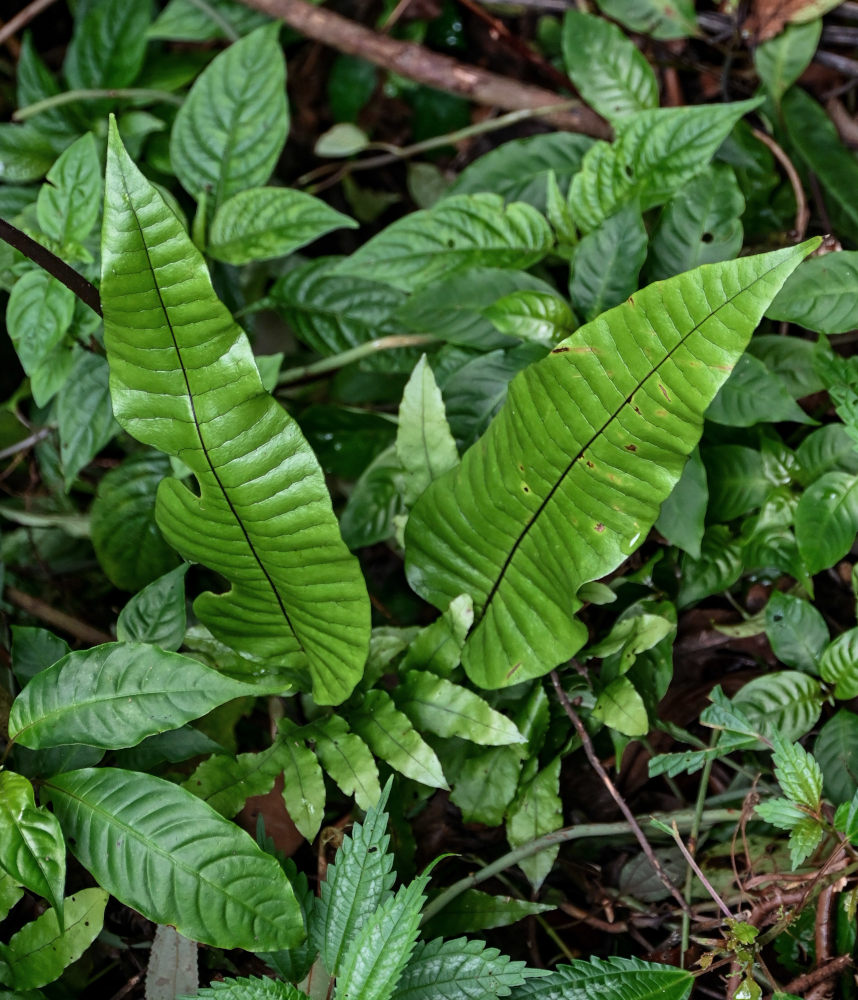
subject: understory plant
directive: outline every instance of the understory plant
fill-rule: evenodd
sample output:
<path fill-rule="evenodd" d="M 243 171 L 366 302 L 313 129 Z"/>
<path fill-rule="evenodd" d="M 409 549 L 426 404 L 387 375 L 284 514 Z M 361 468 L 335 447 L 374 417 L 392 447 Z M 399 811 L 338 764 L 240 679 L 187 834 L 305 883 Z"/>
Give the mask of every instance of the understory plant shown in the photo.
<path fill-rule="evenodd" d="M 820 239 L 785 238 L 796 206 L 772 156 L 783 147 L 837 197 L 847 241 L 858 219 L 840 188 L 856 169 L 820 106 L 794 83 L 814 52 L 807 25 L 757 48 L 758 94 L 742 101 L 660 108 L 657 75 L 629 35 L 603 17 L 571 10 L 555 26 L 556 53 L 583 98 L 611 124 L 612 140 L 553 132 L 504 143 L 364 240 L 358 232 L 367 205 L 355 189 L 332 205 L 276 172 L 290 129 L 282 27 L 237 3 L 173 0 L 155 17 L 148 3 L 81 2 L 58 80 L 26 37 L 17 67 L 18 122 L 0 124 L 0 282 L 8 294 L 6 326 L 24 381 L 9 392 L 0 427 L 7 455 L 33 454 L 33 483 L 0 502 L 6 604 L 35 616 L 11 627 L 0 695 L 0 913 L 10 931 L 0 949 L 1 997 L 71 996 L 87 955 L 117 939 L 104 922 L 109 896 L 150 920 L 176 949 L 244 950 L 262 974 L 215 981 L 196 996 L 383 1000 L 690 996 L 692 952 L 703 971 L 726 964 L 742 997 L 776 986 L 760 957 L 778 939 L 781 965 L 798 976 L 807 930 L 795 931 L 817 892 L 852 874 L 858 837 L 857 629 L 818 606 L 820 579 L 849 556 L 858 532 L 858 371 L 829 338 L 858 326 L 855 250 L 818 255 Z M 641 869 L 623 866 L 617 898 L 644 908 L 672 898 L 679 957 L 669 965 L 621 953 L 562 965 L 547 973 L 469 937 L 528 917 L 558 939 L 544 915 L 566 905 L 556 878 L 561 845 L 586 836 L 638 839 Z M 721 594 L 734 620 L 718 622 L 720 640 L 763 643 L 754 678 L 706 687 L 710 704 L 682 725 L 663 716 L 662 701 L 685 668 L 674 655 L 681 618 Z M 446 864 L 418 875 L 410 827 L 444 792 L 469 827 L 502 827 L 510 852 L 446 889 L 428 888 Z M 817 881 L 764 931 L 744 909 L 741 876 L 722 873 L 740 817 L 750 867 L 771 843 L 777 864 Z M 232 820 L 250 800 L 276 788 L 301 841 L 342 842 L 317 891 L 260 827 L 255 839 Z M 648 749 L 648 772 L 689 805 L 649 820 L 634 816 L 599 758 L 622 765 L 633 743 Z M 90 581 L 100 630 L 45 612 L 43 569 Z M 624 819 L 593 824 L 563 793 L 564 763 L 587 759 Z M 609 13 L 630 31 L 688 33 L 689 13 L 642 23 Z M 854 952 L 854 887 L 843 883 L 842 954 Z M 331 822 L 352 800 L 365 818 L 344 835 Z M 475 887 L 517 866 L 503 897 Z M 708 938 L 694 923 L 713 902 L 721 914 Z M 387 809 L 405 882 L 395 891 Z M 819 340 L 776 333 L 775 322 L 819 333 Z M 174 49 L 226 34 L 227 47 Z M 72 630 L 76 649 L 34 619 Z"/>

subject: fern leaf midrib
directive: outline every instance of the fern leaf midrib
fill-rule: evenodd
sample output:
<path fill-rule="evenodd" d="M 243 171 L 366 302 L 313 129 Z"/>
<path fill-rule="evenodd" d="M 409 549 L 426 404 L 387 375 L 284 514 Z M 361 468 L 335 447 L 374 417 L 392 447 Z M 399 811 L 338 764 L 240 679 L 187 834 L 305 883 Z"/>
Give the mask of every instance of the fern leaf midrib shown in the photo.
<path fill-rule="evenodd" d="M 290 617 L 276 585 L 263 561 L 257 552 L 249 533 L 221 480 L 210 455 L 197 414 L 194 396 L 190 386 L 188 373 L 169 313 L 165 304 L 149 252 L 149 248 L 135 207 L 126 186 L 126 194 L 138 231 L 148 267 L 163 316 L 178 360 L 186 390 L 197 438 L 209 469 L 236 523 L 240 529 L 253 558 L 267 582 L 283 616 L 302 653 L 307 657 L 307 652 L 303 643 L 292 624 Z"/>
<path fill-rule="evenodd" d="M 599 429 L 595 431 L 569 462 L 517 537 L 503 563 L 480 611 L 475 615 L 474 630 L 481 624 L 517 552 L 532 528 L 576 464 L 583 459 L 587 452 L 619 415 L 649 380 L 656 376 L 659 370 L 689 338 L 713 317 L 769 274 L 773 267 L 746 286 L 741 288 L 732 296 L 726 299 L 690 329 L 644 378 L 640 380 L 618 407 L 612 412 Z M 552 353 L 558 353 L 555 348 Z"/>

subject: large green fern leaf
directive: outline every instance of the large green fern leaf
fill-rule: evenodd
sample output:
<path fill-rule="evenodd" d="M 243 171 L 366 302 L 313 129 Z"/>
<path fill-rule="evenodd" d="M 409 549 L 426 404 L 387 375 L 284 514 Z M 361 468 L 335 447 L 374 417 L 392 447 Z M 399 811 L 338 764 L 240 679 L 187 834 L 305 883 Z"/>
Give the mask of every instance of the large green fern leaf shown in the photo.
<path fill-rule="evenodd" d="M 248 340 L 213 291 L 205 262 L 164 200 L 131 162 L 112 124 L 107 163 L 101 291 L 114 411 L 120 424 L 137 439 L 181 458 L 198 479 L 199 497 L 177 479 L 164 479 L 158 491 L 156 516 L 165 538 L 186 558 L 214 569 L 233 584 L 226 594 L 203 593 L 194 604 L 197 615 L 217 637 L 234 648 L 311 676 L 314 699 L 328 705 L 346 698 L 362 674 L 369 641 L 369 602 L 359 566 L 342 541 L 320 467 L 296 423 L 263 389 Z"/>
<path fill-rule="evenodd" d="M 815 243 L 794 248 L 712 265 L 651 285 L 579 330 L 513 379 L 506 403 L 485 434 L 465 455 L 460 465 L 433 482 L 414 506 L 406 531 L 407 571 L 413 588 L 442 610 L 462 592 L 473 598 L 476 622 L 463 650 L 463 664 L 473 682 L 490 689 L 542 675 L 574 654 L 587 639 L 586 627 L 573 616 L 582 604 L 575 594 L 582 584 L 611 572 L 643 541 L 701 434 L 704 412 L 737 361 L 764 311 L 785 280 Z"/>

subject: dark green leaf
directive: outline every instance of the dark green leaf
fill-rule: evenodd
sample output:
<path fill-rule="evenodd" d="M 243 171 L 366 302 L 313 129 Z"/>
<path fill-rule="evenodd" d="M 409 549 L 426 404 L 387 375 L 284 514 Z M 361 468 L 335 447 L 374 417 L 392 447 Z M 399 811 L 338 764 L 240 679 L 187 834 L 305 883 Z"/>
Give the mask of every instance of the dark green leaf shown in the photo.
<path fill-rule="evenodd" d="M 813 749 L 814 755 L 822 770 L 827 798 L 834 803 L 850 800 L 858 790 L 858 715 L 845 709 L 840 709 L 821 728 Z"/>
<path fill-rule="evenodd" d="M 810 484 L 801 496 L 795 512 L 795 529 L 798 549 L 811 575 L 835 565 L 851 548 L 858 532 L 858 476 L 834 470 L 825 474 Z"/>
<path fill-rule="evenodd" d="M 822 28 L 822 18 L 817 18 L 804 24 L 789 24 L 775 37 L 757 46 L 754 51 L 754 65 L 761 80 L 768 92 L 778 105 L 785 93 L 802 74 L 811 62 L 820 39 Z"/>
<path fill-rule="evenodd" d="M 767 314 L 771 319 L 793 323 L 808 329 L 829 334 L 843 333 L 858 328 L 858 251 L 844 251 L 837 253 L 830 253 L 803 262 L 789 278 L 768 309 Z"/>
<path fill-rule="evenodd" d="M 472 933 L 513 924 L 527 916 L 553 910 L 555 906 L 505 896 L 493 895 L 472 889 L 464 892 L 424 925 L 423 931 L 427 937 L 439 936 L 450 937 L 457 934 Z"/>
<path fill-rule="evenodd" d="M 75 89 L 129 87 L 136 79 L 142 66 L 147 42 L 146 32 L 152 18 L 151 0 L 143 0 L 130 4 L 123 0 L 94 0 L 85 6 L 82 17 L 76 21 L 74 33 L 62 66 L 69 85 Z"/>
<path fill-rule="evenodd" d="M 738 427 L 748 427 L 762 422 L 779 421 L 813 422 L 797 404 L 782 380 L 767 368 L 763 362 L 747 352 L 739 360 L 730 377 L 724 384 L 706 412 L 706 418 L 723 425 Z"/>
<path fill-rule="evenodd" d="M 182 564 L 155 580 L 131 598 L 119 615 L 116 630 L 117 639 L 121 642 L 135 642 L 150 643 L 170 651 L 176 651 L 183 642 L 186 626 L 186 617 L 184 580 L 189 564 Z"/>
<path fill-rule="evenodd" d="M 858 693 L 858 628 L 854 628 L 842 633 L 824 650 L 819 661 L 819 673 L 826 682 L 835 685 L 833 694 L 837 698 L 843 700 L 854 698 Z"/>
<path fill-rule="evenodd" d="M 695 450 L 691 455 L 674 489 L 662 505 L 654 527 L 671 543 L 684 551 L 693 558 L 699 558 L 705 527 L 704 522 L 710 495 L 707 480 L 707 473 L 699 451 Z"/>
<path fill-rule="evenodd" d="M 40 672 L 55 663 L 69 652 L 70 647 L 64 640 L 45 629 L 14 625 L 11 627 L 12 637 L 12 668 L 16 679 L 22 688 Z"/>
<path fill-rule="evenodd" d="M 239 35 L 243 35 L 268 22 L 268 18 L 258 11 L 250 9 L 235 0 L 206 0 L 206 6 L 215 13 L 214 17 L 191 0 L 171 0 L 148 30 L 148 38 L 195 42 L 207 41 L 226 36 L 228 27 Z"/>
<path fill-rule="evenodd" d="M 26 272 L 15 284 L 10 295 L 6 313 L 7 330 L 26 374 L 32 375 L 63 339 L 70 327 L 73 319 L 75 298 L 73 292 L 44 270 L 39 269 Z"/>
<path fill-rule="evenodd" d="M 379 454 L 363 472 L 354 487 L 342 515 L 340 525 L 343 539 L 352 550 L 392 538 L 396 516 L 406 511 L 401 492 L 402 467 L 393 445 Z"/>
<path fill-rule="evenodd" d="M 777 735 L 787 741 L 795 741 L 807 734 L 816 722 L 821 711 L 822 697 L 819 682 L 806 674 L 793 671 L 781 671 L 756 678 L 744 686 L 733 699 L 734 703 L 748 718 L 760 733 L 771 738 Z"/>
<path fill-rule="evenodd" d="M 605 15 L 618 21 L 630 30 L 647 34 L 659 39 L 683 38 L 696 33 L 697 27 L 693 0 L 598 0 L 598 6 Z"/>
<path fill-rule="evenodd" d="M 102 198 L 101 166 L 94 136 L 88 132 L 63 152 L 48 172 L 45 184 L 41 187 L 37 202 L 37 217 L 41 231 L 62 246 L 83 241 L 91 232 L 99 215 Z"/>
<path fill-rule="evenodd" d="M 828 628 L 822 615 L 809 601 L 775 590 L 765 608 L 766 630 L 774 654 L 784 664 L 818 676 L 820 655 L 830 640 Z"/>
<path fill-rule="evenodd" d="M 505 997 L 510 995 L 511 989 L 524 983 L 526 978 L 541 974 L 535 970 L 527 969 L 524 962 L 513 962 L 493 948 L 487 948 L 484 942 L 462 938 L 446 941 L 439 938 L 427 943 L 419 942 L 397 984 L 391 1000 L 472 1000 L 472 998 Z"/>

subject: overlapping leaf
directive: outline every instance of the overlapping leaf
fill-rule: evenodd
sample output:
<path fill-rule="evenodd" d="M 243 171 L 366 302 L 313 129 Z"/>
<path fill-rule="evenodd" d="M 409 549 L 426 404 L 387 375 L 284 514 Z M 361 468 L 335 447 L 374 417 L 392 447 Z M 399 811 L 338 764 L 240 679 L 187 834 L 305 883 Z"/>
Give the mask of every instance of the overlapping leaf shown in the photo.
<path fill-rule="evenodd" d="M 704 411 L 738 359 L 767 304 L 810 247 L 806 246 L 709 266 L 637 292 L 632 299 L 587 325 L 513 380 L 506 405 L 480 442 L 468 451 L 459 466 L 431 484 L 414 507 L 406 531 L 407 571 L 414 590 L 442 609 L 463 592 L 474 599 L 476 623 L 463 651 L 463 664 L 474 682 L 492 689 L 543 674 L 573 654 L 586 640 L 586 629 L 574 617 L 578 587 L 611 571 L 643 540 L 699 438 Z"/>
<path fill-rule="evenodd" d="M 200 497 L 176 479 L 163 480 L 158 490 L 157 517 L 163 534 L 190 561 L 204 563 L 230 580 L 233 588 L 223 595 L 204 594 L 194 603 L 197 615 L 221 641 L 294 670 L 309 671 L 316 701 L 328 704 L 345 699 L 361 675 L 369 642 L 369 604 L 360 569 L 341 539 L 321 469 L 297 425 L 263 389 L 248 340 L 213 292 L 205 263 L 166 204 L 128 158 L 113 127 L 109 150 L 101 290 L 114 408 L 124 428 L 139 439 L 182 458 L 199 481 Z"/>

